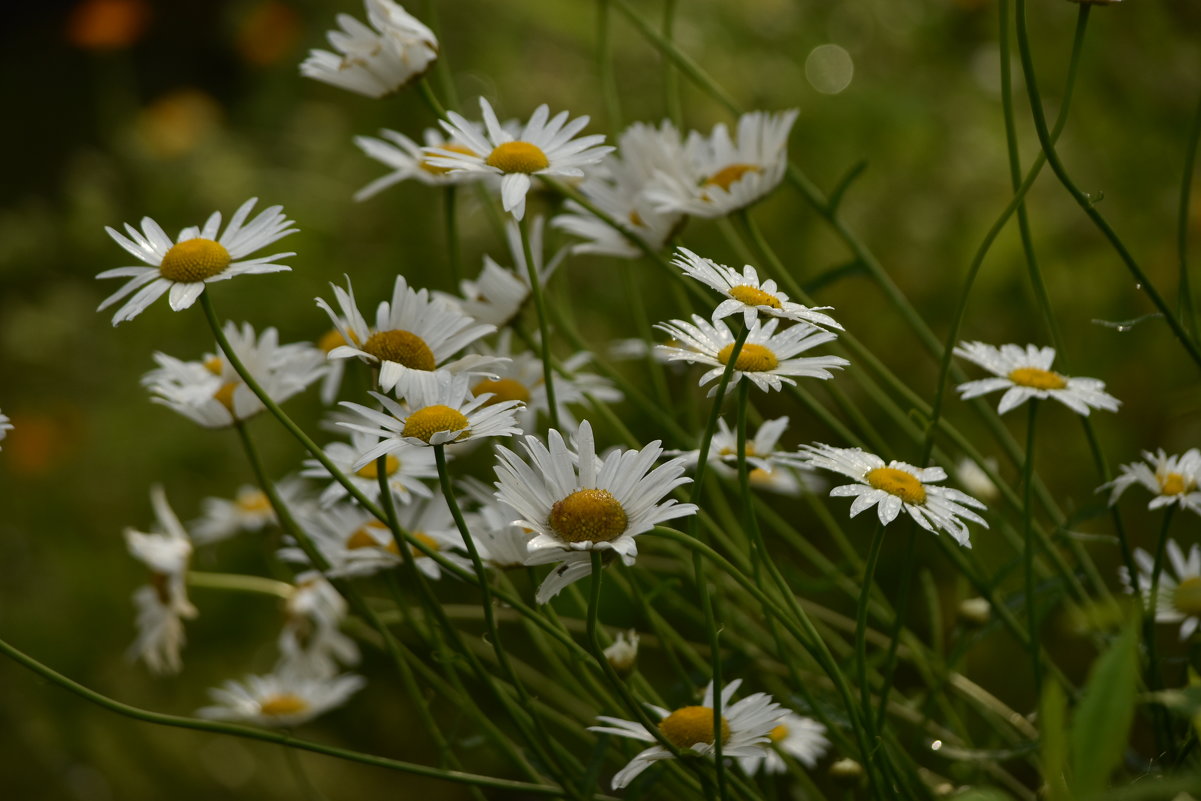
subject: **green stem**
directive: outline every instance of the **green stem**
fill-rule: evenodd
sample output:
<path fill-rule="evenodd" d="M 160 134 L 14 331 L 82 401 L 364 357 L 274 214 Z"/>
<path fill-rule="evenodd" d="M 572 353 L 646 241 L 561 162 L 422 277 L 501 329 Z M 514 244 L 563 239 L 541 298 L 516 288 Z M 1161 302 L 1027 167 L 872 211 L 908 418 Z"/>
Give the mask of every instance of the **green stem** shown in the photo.
<path fill-rule="evenodd" d="M 550 427 L 556 430 L 560 430 L 559 412 L 554 389 L 553 368 L 550 351 L 549 319 L 544 300 L 542 282 L 536 266 L 526 225 L 522 223 L 519 227 L 525 262 L 538 319 L 540 339 L 540 351 L 543 368 L 543 377 L 546 390 Z"/>

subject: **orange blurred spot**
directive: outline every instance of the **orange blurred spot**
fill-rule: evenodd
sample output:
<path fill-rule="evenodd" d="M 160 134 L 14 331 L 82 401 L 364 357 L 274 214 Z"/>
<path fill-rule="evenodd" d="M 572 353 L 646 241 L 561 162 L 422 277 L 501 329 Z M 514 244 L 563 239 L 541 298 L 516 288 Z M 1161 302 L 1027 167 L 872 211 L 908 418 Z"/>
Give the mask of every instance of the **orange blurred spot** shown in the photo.
<path fill-rule="evenodd" d="M 300 36 L 300 23 L 298 14 L 289 6 L 276 0 L 266 0 L 248 13 L 238 28 L 235 42 L 236 48 L 244 60 L 252 65 L 265 66 L 278 62 L 288 56 L 293 49 Z"/>
<path fill-rule="evenodd" d="M 13 474 L 35 477 L 47 474 L 66 461 L 75 450 L 80 438 L 78 413 L 68 410 L 64 410 L 59 413 L 14 413 L 10 415 L 13 429 L 9 431 L 3 443 L 3 451 L 0 455 Z"/>
<path fill-rule="evenodd" d="M 95 50 L 113 50 L 127 47 L 137 41 L 145 30 L 150 17 L 150 8 L 146 0 L 83 0 L 72 9 L 67 22 L 66 37 L 69 43 L 81 48 Z"/>
<path fill-rule="evenodd" d="M 197 89 L 186 88 L 173 91 L 159 98 L 141 111 L 135 124 L 139 138 L 151 154 L 163 158 L 173 158 L 189 152 L 215 131 L 220 123 L 222 112 L 217 102 L 209 95 Z"/>

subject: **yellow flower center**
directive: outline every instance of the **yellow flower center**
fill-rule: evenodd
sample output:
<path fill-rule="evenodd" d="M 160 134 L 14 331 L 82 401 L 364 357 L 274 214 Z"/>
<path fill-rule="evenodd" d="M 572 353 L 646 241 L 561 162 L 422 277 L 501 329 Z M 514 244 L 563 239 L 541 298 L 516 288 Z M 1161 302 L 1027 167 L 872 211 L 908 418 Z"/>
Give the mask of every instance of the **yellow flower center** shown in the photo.
<path fill-rule="evenodd" d="M 755 468 L 748 472 L 748 480 L 753 484 L 770 484 L 772 480 L 773 472 L 760 468 Z"/>
<path fill-rule="evenodd" d="M 714 709 L 703 706 L 687 706 L 674 711 L 659 723 L 659 728 L 664 737 L 681 749 L 690 749 L 698 743 L 713 744 L 715 740 L 714 733 Z M 724 715 L 721 719 L 721 739 L 723 743 L 728 741 L 730 734 L 728 723 Z"/>
<path fill-rule="evenodd" d="M 619 537 L 627 528 L 628 519 L 622 504 L 606 489 L 580 489 L 553 504 L 549 517 L 549 525 L 560 538 L 569 543 L 590 542 L 609 542 Z"/>
<path fill-rule="evenodd" d="M 1064 389 L 1067 385 L 1063 376 L 1053 372 L 1031 367 L 1022 367 L 1011 371 L 1008 375 L 1009 379 L 1018 385 L 1037 389 L 1048 390 Z"/>
<path fill-rule="evenodd" d="M 1160 485 L 1160 494 L 1165 495 L 1181 495 L 1186 493 L 1195 487 L 1195 483 L 1190 479 L 1186 478 L 1180 474 L 1172 472 L 1164 475 L 1157 475 L 1157 479 Z"/>
<path fill-rule="evenodd" d="M 436 366 L 436 361 L 431 349 L 422 338 L 406 330 L 395 329 L 373 333 L 362 347 L 363 351 L 380 360 L 398 363 L 413 370 L 433 371 Z"/>
<path fill-rule="evenodd" d="M 735 364 L 735 369 L 744 372 L 763 372 L 775 369 L 779 363 L 774 353 L 767 347 L 751 343 L 744 343 L 739 352 Z M 718 361 L 723 365 L 727 364 L 734 348 L 734 343 L 722 347 L 717 354 Z"/>
<path fill-rule="evenodd" d="M 881 490 L 900 498 L 905 502 L 914 505 L 921 505 L 925 503 L 927 495 L 921 481 L 911 474 L 903 470 L 889 467 L 879 467 L 868 472 L 864 478 L 873 488 Z"/>
<path fill-rule="evenodd" d="M 428 444 L 435 433 L 463 431 L 455 442 L 467 436 L 468 418 L 460 412 L 445 405 L 432 405 L 412 412 L 406 419 L 402 432 L 402 436 L 420 439 Z"/>
<path fill-rule="evenodd" d="M 309 709 L 310 705 L 306 700 L 292 693 L 283 693 L 270 696 L 260 702 L 260 713 L 269 716 L 289 716 L 304 712 Z"/>
<path fill-rule="evenodd" d="M 779 724 L 768 733 L 771 743 L 778 743 L 784 740 L 789 735 L 790 731 L 788 727 L 783 724 Z"/>
<path fill-rule="evenodd" d="M 736 447 L 722 447 L 719 451 L 719 455 L 723 457 L 734 457 L 737 455 L 737 451 Z M 757 452 L 753 443 L 754 442 L 747 442 L 745 448 L 745 453 L 747 457 L 757 456 Z"/>
<path fill-rule="evenodd" d="M 164 256 L 159 267 L 160 275 L 169 280 L 182 283 L 192 283 L 204 281 L 224 271 L 231 264 L 231 257 L 225 247 L 216 241 L 200 238 L 196 238 L 181 242 L 171 247 Z"/>
<path fill-rule="evenodd" d="M 321 336 L 317 343 L 317 347 L 327 354 L 337 347 L 349 344 L 346 339 L 337 328 L 331 329 Z M 357 336 L 352 331 L 349 338 L 355 345 L 359 344 Z"/>
<path fill-rule="evenodd" d="M 631 210 L 628 215 L 628 219 L 631 224 L 636 227 L 645 227 L 646 223 L 638 212 L 637 210 Z"/>
<path fill-rule="evenodd" d="M 718 186 L 728 191 L 730 186 L 747 174 L 761 172 L 761 167 L 749 164 L 731 164 L 721 169 L 703 181 L 703 186 Z"/>
<path fill-rule="evenodd" d="M 218 376 L 222 375 L 225 362 L 221 357 L 215 355 L 210 357 L 203 362 L 203 366 L 211 373 Z"/>
<path fill-rule="evenodd" d="M 387 527 L 381 522 L 373 520 L 366 523 L 354 531 L 346 540 L 344 546 L 348 550 L 356 550 L 364 548 L 375 548 L 384 547 L 374 532 L 384 533 Z"/>
<path fill-rule="evenodd" d="M 437 540 L 422 532 L 412 532 L 411 536 L 432 551 L 440 551 L 441 545 Z M 411 550 L 414 557 L 423 557 L 427 555 L 415 547 L 412 547 Z"/>
<path fill-rule="evenodd" d="M 448 167 L 436 166 L 429 163 L 426 157 L 419 162 L 419 168 L 430 174 L 440 176 L 448 173 L 453 169 Z M 441 149 L 470 156 L 474 156 L 477 154 L 469 148 L 456 144 L 446 144 L 437 146 Z"/>
<path fill-rule="evenodd" d="M 238 497 L 236 501 L 236 505 L 241 511 L 253 513 L 266 511 L 270 509 L 271 505 L 267 496 L 261 491 L 256 490 Z"/>
<path fill-rule="evenodd" d="M 234 406 L 234 394 L 240 383 L 236 381 L 232 381 L 224 384 L 213 394 L 213 398 L 223 405 L 229 411 L 231 415 L 235 415 Z"/>
<path fill-rule="evenodd" d="M 545 169 L 549 166 L 548 158 L 540 148 L 530 143 L 521 141 L 514 141 L 498 145 L 486 158 L 485 163 L 500 170 L 505 173 L 533 173 Z"/>
<path fill-rule="evenodd" d="M 476 384 L 472 391 L 477 397 L 483 394 L 492 393 L 492 397 L 485 402 L 483 406 L 487 406 L 506 401 L 520 401 L 527 404 L 530 399 L 530 393 L 527 387 L 519 381 L 507 378 L 495 380 L 484 380 Z"/>
<path fill-rule="evenodd" d="M 356 475 L 368 479 L 378 479 L 378 460 L 375 460 L 356 471 Z M 400 468 L 400 463 L 398 458 L 391 454 L 385 455 L 385 476 L 391 476 Z"/>
<path fill-rule="evenodd" d="M 732 298 L 748 305 L 755 306 L 766 306 L 776 309 L 783 308 L 780 300 L 774 296 L 757 288 L 746 285 L 740 285 L 731 288 L 728 293 Z"/>
<path fill-rule="evenodd" d="M 1201 617 L 1201 576 L 1194 576 L 1183 580 L 1178 584 L 1172 596 L 1172 603 L 1174 608 L 1181 613 L 1190 616 Z"/>

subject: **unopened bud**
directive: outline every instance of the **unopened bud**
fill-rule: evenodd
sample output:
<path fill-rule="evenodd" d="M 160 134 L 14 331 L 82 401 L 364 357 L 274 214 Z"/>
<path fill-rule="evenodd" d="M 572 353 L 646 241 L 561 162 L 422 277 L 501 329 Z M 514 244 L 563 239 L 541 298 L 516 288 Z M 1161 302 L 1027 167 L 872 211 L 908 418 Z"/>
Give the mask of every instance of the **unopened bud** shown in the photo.
<path fill-rule="evenodd" d="M 985 626 L 991 618 L 991 606 L 987 600 L 981 597 L 964 599 L 960 604 L 958 612 L 961 620 L 966 624 L 972 626 Z"/>

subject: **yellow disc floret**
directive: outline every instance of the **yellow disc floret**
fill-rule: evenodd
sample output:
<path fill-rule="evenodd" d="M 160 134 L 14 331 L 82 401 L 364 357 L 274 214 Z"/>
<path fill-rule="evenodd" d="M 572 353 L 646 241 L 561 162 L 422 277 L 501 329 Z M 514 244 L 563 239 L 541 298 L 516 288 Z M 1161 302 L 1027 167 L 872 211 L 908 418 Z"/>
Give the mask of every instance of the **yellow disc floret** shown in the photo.
<path fill-rule="evenodd" d="M 278 717 L 295 715 L 307 711 L 310 707 L 308 701 L 292 693 L 281 693 L 264 698 L 260 703 L 260 713 L 267 716 Z"/>
<path fill-rule="evenodd" d="M 427 161 L 430 156 L 438 157 L 441 154 L 427 153 L 423 159 L 419 162 L 419 168 L 430 174 L 438 176 L 444 175 L 452 171 L 453 168 L 432 165 Z M 446 144 L 442 145 L 437 145 L 438 149 L 459 153 L 464 155 L 473 156 L 477 155 L 474 151 L 464 146 L 456 144 Z"/>
<path fill-rule="evenodd" d="M 416 438 L 428 444 L 434 435 L 441 432 L 463 432 L 454 441 L 461 439 L 467 435 L 468 418 L 459 411 L 444 405 L 432 405 L 415 411 L 407 417 L 402 432 L 402 436 Z"/>
<path fill-rule="evenodd" d="M 780 742 L 787 738 L 790 732 L 789 728 L 784 724 L 779 724 L 771 730 L 768 734 L 771 743 L 775 744 Z"/>
<path fill-rule="evenodd" d="M 229 411 L 232 416 L 236 417 L 234 405 L 234 396 L 235 392 L 240 385 L 238 381 L 232 381 L 224 384 L 213 394 L 213 398 L 223 405 Z"/>
<path fill-rule="evenodd" d="M 782 303 L 778 298 L 758 288 L 747 285 L 740 285 L 731 288 L 728 293 L 732 298 L 750 306 L 766 306 L 776 309 L 782 308 Z"/>
<path fill-rule="evenodd" d="M 779 363 L 775 354 L 767 347 L 751 343 L 744 343 L 738 354 L 735 364 L 735 369 L 744 372 L 763 372 L 775 369 Z M 718 351 L 716 358 L 723 365 L 727 364 L 734 349 L 734 343 L 725 346 Z"/>
<path fill-rule="evenodd" d="M 495 380 L 486 379 L 476 384 L 472 389 L 473 395 L 478 396 L 491 392 L 492 396 L 483 405 L 487 406 L 506 401 L 520 401 L 527 404 L 530 399 L 530 391 L 524 384 L 514 379 L 502 378 Z"/>
<path fill-rule="evenodd" d="M 381 521 L 371 520 L 352 532 L 345 541 L 344 546 L 347 550 L 358 550 L 364 548 L 375 548 L 384 547 L 377 537 L 376 531 L 380 535 L 385 535 L 386 527 Z"/>
<path fill-rule="evenodd" d="M 879 467 L 868 472 L 864 477 L 870 486 L 876 489 L 881 490 L 900 498 L 906 503 L 914 505 L 921 505 L 925 503 L 927 494 L 920 480 L 908 472 L 900 469 L 888 467 Z"/>
<path fill-rule="evenodd" d="M 664 737 L 681 749 L 691 749 L 695 744 L 703 743 L 712 745 L 715 741 L 714 732 L 714 709 L 703 706 L 687 706 L 674 711 L 659 723 L 659 728 Z M 721 719 L 721 739 L 724 744 L 730 738 L 730 729 L 724 715 Z"/>
<path fill-rule="evenodd" d="M 374 333 L 362 346 L 362 350 L 382 361 L 390 361 L 412 369 L 427 371 L 433 371 L 437 365 L 434 355 L 424 339 L 406 330 L 396 329 Z"/>
<path fill-rule="evenodd" d="M 1177 586 L 1172 595 L 1172 605 L 1179 612 L 1187 616 L 1201 617 L 1201 576 L 1194 576 L 1183 580 Z"/>
<path fill-rule="evenodd" d="M 231 264 L 231 256 L 223 245 L 210 239 L 196 238 L 178 243 L 171 247 L 163 257 L 159 267 L 160 275 L 169 280 L 182 283 L 192 283 L 204 281 L 224 271 Z"/>
<path fill-rule="evenodd" d="M 546 169 L 549 165 L 549 160 L 543 151 L 536 145 L 521 141 L 513 141 L 498 145 L 488 156 L 484 161 L 487 165 L 498 169 L 505 173 L 533 173 Z"/>
<path fill-rule="evenodd" d="M 347 339 L 338 329 L 334 328 L 323 334 L 316 344 L 318 348 L 327 354 L 336 348 L 352 343 L 358 346 L 359 342 L 357 336 L 352 332 L 350 332 L 350 343 Z"/>
<path fill-rule="evenodd" d="M 761 168 L 757 165 L 747 164 L 731 164 L 721 169 L 704 180 L 703 186 L 717 186 L 728 191 L 730 186 L 748 174 L 761 172 Z"/>
<path fill-rule="evenodd" d="M 549 517 L 549 525 L 560 538 L 568 543 L 591 542 L 610 542 L 625 532 L 628 522 L 626 513 L 620 502 L 606 489 L 580 489 L 553 504 Z"/>
<path fill-rule="evenodd" d="M 378 460 L 372 460 L 354 473 L 360 477 L 368 479 L 378 479 Z M 391 476 L 400 468 L 400 463 L 398 458 L 390 453 L 385 456 L 385 476 Z"/>
<path fill-rule="evenodd" d="M 269 499 L 262 491 L 257 490 L 244 494 L 238 497 L 236 501 L 236 505 L 242 512 L 255 513 L 265 512 L 271 509 L 271 504 Z"/>
<path fill-rule="evenodd" d="M 1195 482 L 1178 473 L 1170 472 L 1169 473 L 1156 475 L 1160 488 L 1160 494 L 1167 496 L 1184 494 L 1195 488 Z"/>
<path fill-rule="evenodd" d="M 432 537 L 422 532 L 412 532 L 411 536 L 416 540 L 429 549 L 435 552 L 441 550 L 441 544 Z M 410 549 L 415 557 L 422 557 L 426 554 L 414 546 Z"/>
<path fill-rule="evenodd" d="M 1016 368 L 1008 374 L 1008 378 L 1017 385 L 1044 390 L 1056 390 L 1066 388 L 1067 383 L 1064 377 L 1054 372 L 1031 367 Z"/>

